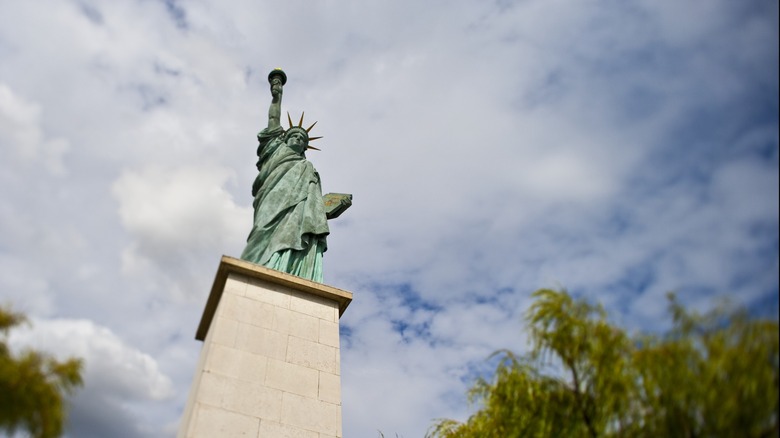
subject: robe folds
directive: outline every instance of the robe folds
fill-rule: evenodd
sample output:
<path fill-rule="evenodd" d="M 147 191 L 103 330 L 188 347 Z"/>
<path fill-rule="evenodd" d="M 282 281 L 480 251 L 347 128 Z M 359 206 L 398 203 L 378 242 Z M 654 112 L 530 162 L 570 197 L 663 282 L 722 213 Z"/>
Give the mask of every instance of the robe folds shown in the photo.
<path fill-rule="evenodd" d="M 322 255 L 327 249 L 326 237 L 329 233 L 322 194 L 319 174 L 302 153 L 294 150 L 284 142 L 284 130 L 280 127 L 272 129 L 265 128 L 258 135 L 258 174 L 252 187 L 254 214 L 253 226 L 248 238 L 246 247 L 241 255 L 242 259 L 315 281 L 322 282 Z"/>

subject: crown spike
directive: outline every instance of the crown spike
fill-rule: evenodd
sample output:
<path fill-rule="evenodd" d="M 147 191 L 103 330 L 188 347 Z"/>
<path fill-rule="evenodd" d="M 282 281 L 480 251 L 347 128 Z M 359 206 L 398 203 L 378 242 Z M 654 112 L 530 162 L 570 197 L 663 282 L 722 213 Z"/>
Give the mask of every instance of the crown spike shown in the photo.
<path fill-rule="evenodd" d="M 298 127 L 302 127 L 303 120 L 304 118 L 304 114 L 305 114 L 303 111 L 299 121 Z"/>
<path fill-rule="evenodd" d="M 289 128 L 292 128 L 293 126 L 293 125 L 290 114 L 289 115 L 289 110 L 287 113 L 288 118 Z"/>
<path fill-rule="evenodd" d="M 312 137 L 308 138 L 308 141 L 313 141 L 324 137 L 320 136 L 317 136 L 319 137 Z"/>
<path fill-rule="evenodd" d="M 321 149 L 311 146 L 307 145 L 306 149 L 313 149 L 319 151 L 321 151 Z"/>
<path fill-rule="evenodd" d="M 311 130 L 317 123 L 317 121 L 315 121 L 310 127 L 306 129 L 306 131 L 307 133 L 311 131 Z"/>

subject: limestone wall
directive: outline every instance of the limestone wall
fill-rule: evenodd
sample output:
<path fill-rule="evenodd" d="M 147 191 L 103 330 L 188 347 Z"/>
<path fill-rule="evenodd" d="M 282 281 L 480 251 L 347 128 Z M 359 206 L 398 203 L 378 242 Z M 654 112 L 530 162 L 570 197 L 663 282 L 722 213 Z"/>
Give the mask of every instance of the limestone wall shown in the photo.
<path fill-rule="evenodd" d="M 257 272 L 225 272 L 224 286 L 208 326 L 200 359 L 178 436 L 182 438 L 207 437 L 271 437 L 330 438 L 342 436 L 341 423 L 339 316 L 352 297 L 349 293 L 295 278 L 280 283 L 277 277 L 286 275 L 262 268 Z M 296 287 L 296 282 L 303 282 L 304 288 Z M 209 305 L 203 319 L 208 319 Z"/>

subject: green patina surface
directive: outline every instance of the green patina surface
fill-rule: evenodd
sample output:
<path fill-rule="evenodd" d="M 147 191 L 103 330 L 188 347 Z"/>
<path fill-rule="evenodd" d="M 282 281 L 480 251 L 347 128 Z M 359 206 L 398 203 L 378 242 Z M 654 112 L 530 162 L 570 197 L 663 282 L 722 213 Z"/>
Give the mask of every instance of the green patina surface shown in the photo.
<path fill-rule="evenodd" d="M 327 248 L 326 238 L 329 233 L 327 219 L 336 218 L 352 204 L 352 194 L 331 193 L 323 197 L 319 175 L 314 167 L 304 156 L 309 142 L 308 130 L 299 126 L 284 130 L 280 122 L 283 87 L 287 79 L 283 71 L 276 69 L 269 74 L 272 98 L 269 110 L 268 126 L 258 134 L 257 165 L 258 173 L 252 188 L 254 215 L 253 226 L 241 258 L 274 269 L 322 283 L 322 257 Z"/>

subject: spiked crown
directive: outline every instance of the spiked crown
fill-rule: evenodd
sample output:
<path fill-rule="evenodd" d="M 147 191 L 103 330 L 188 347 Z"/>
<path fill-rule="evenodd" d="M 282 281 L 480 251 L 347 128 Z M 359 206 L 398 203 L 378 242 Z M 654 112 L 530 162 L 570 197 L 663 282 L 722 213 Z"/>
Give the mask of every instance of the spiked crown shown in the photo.
<path fill-rule="evenodd" d="M 298 125 L 294 126 L 291 118 L 289 112 L 287 114 L 288 118 L 289 128 L 285 132 L 284 137 L 286 141 L 293 132 L 299 132 L 303 134 L 306 138 L 306 149 L 312 149 L 320 151 L 320 149 L 309 145 L 309 142 L 322 138 L 321 136 L 317 137 L 309 137 L 309 133 L 314 126 L 318 123 L 315 121 L 312 125 L 307 128 L 303 128 L 304 112 L 301 116 Z"/>

